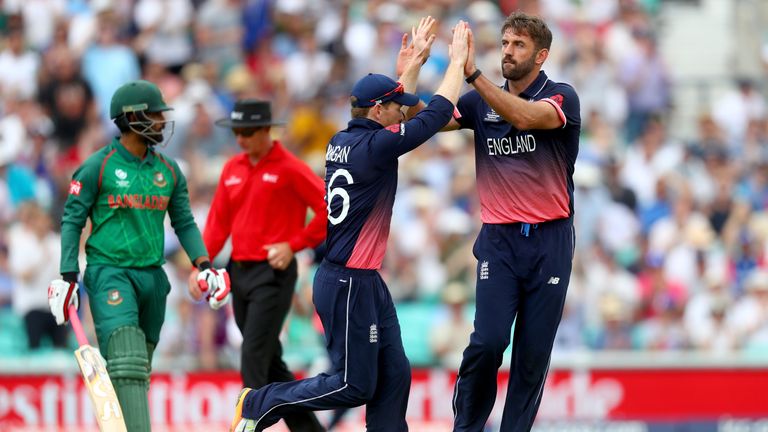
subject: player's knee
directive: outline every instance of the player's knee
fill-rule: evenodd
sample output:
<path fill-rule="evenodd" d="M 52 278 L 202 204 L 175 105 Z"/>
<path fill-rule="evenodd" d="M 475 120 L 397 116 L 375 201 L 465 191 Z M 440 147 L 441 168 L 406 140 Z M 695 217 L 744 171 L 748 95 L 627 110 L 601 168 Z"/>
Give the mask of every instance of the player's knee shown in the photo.
<path fill-rule="evenodd" d="M 478 351 L 483 355 L 497 357 L 501 357 L 508 346 L 510 342 L 509 335 L 507 334 L 491 332 L 481 334 L 477 334 L 472 341 Z"/>
<path fill-rule="evenodd" d="M 347 382 L 348 386 L 345 390 L 346 397 L 350 399 L 350 402 L 354 405 L 361 405 L 365 404 L 373 398 L 376 390 L 376 379 L 368 379 L 352 382 Z"/>
<path fill-rule="evenodd" d="M 107 346 L 107 367 L 109 375 L 113 382 L 128 381 L 138 381 L 149 382 L 149 364 L 146 340 L 144 333 L 139 327 L 127 326 L 116 329 L 110 336 Z"/>
<path fill-rule="evenodd" d="M 365 387 L 349 386 L 346 392 L 346 395 L 350 401 L 351 406 L 358 406 L 367 404 L 373 397 L 375 390 L 375 386 L 369 387 Z"/>
<path fill-rule="evenodd" d="M 524 348 L 522 352 L 521 351 L 519 366 L 523 376 L 536 377 L 548 367 L 551 350 L 545 347 L 537 347 L 529 346 Z"/>
<path fill-rule="evenodd" d="M 410 388 L 411 380 L 411 367 L 409 361 L 404 354 L 401 359 L 396 359 L 391 366 L 390 371 L 387 375 L 387 379 L 391 382 L 394 382 L 399 387 L 403 387 Z"/>

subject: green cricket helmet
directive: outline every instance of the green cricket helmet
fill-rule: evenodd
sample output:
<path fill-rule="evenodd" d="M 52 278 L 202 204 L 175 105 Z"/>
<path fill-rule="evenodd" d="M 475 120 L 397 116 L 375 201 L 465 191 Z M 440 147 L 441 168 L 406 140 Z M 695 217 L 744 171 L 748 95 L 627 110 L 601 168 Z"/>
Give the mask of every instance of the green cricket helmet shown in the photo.
<path fill-rule="evenodd" d="M 166 104 L 159 89 L 155 84 L 145 80 L 127 82 L 116 90 L 111 100 L 110 109 L 110 117 L 114 120 L 121 132 L 131 131 L 143 137 L 146 144 L 151 146 L 159 144 L 164 145 L 168 143 L 173 135 L 175 121 L 153 119 L 146 113 L 157 113 L 174 109 Z M 128 119 L 128 114 L 135 114 L 132 118 Z"/>
<path fill-rule="evenodd" d="M 117 89 L 113 95 L 110 105 L 110 118 L 114 119 L 123 114 L 140 111 L 153 112 L 158 112 L 172 110 L 165 102 L 159 89 L 155 84 L 145 80 L 137 80 L 128 82 Z"/>

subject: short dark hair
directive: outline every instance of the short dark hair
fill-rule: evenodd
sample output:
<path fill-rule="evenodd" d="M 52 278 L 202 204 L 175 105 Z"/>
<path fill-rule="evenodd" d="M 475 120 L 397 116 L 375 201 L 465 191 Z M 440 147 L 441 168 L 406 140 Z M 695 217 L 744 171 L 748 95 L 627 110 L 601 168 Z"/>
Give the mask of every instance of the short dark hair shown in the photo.
<path fill-rule="evenodd" d="M 509 29 L 516 33 L 523 34 L 527 34 L 533 41 L 537 49 L 550 49 L 552 40 L 552 33 L 544 21 L 540 17 L 533 15 L 529 15 L 523 12 L 517 11 L 509 15 L 506 19 L 501 30 L 502 35 Z"/>
<path fill-rule="evenodd" d="M 372 107 L 353 107 L 357 99 L 355 96 L 351 96 L 350 101 L 353 106 L 351 109 L 351 119 L 367 118 L 369 112 Z M 380 105 L 385 106 L 396 102 L 390 100 L 385 102 Z"/>
<path fill-rule="evenodd" d="M 352 108 L 351 109 L 351 119 L 367 118 L 369 112 L 371 107 L 354 107 Z"/>
<path fill-rule="evenodd" d="M 362 118 L 366 118 L 371 107 L 356 107 L 357 103 L 357 96 L 350 96 L 350 103 L 352 107 L 351 110 L 351 118 L 354 119 Z"/>

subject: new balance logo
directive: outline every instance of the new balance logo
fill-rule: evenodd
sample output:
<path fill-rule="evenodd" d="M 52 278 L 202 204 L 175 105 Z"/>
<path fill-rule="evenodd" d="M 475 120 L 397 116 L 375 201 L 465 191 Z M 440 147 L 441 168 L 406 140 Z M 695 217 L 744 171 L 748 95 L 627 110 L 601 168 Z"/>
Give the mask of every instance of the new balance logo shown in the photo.
<path fill-rule="evenodd" d="M 547 283 L 547 284 L 556 285 L 559 283 L 560 279 L 559 277 L 550 277 L 550 278 Z"/>
<path fill-rule="evenodd" d="M 480 266 L 479 279 L 483 280 L 487 280 L 489 277 L 489 265 L 488 261 L 483 261 Z"/>
<path fill-rule="evenodd" d="M 369 342 L 372 343 L 377 343 L 378 341 L 378 332 L 375 324 L 370 325 Z"/>

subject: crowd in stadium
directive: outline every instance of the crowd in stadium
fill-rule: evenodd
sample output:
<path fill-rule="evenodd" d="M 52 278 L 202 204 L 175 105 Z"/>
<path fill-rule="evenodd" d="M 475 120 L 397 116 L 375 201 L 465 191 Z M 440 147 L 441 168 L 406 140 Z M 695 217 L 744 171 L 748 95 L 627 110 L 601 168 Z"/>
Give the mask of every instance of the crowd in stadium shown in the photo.
<path fill-rule="evenodd" d="M 230 131 L 212 123 L 227 114 L 238 97 L 270 99 L 276 117 L 288 120 L 286 128 L 273 128 L 284 144 L 323 176 L 326 142 L 348 122 L 350 86 L 368 71 L 393 75 L 401 37 L 426 14 L 439 18 L 441 35 L 421 73 L 418 93 L 427 100 L 447 64 L 447 39 L 457 19 L 469 20 L 476 44 L 478 68 L 501 85 L 499 44 L 502 19 L 516 7 L 545 17 L 556 38 L 544 71 L 553 79 L 573 84 L 581 100 L 582 134 L 574 179 L 576 240 L 573 275 L 555 350 L 687 350 L 768 354 L 768 213 L 768 117 L 761 87 L 748 79 L 735 80 L 731 91 L 701 110 L 692 137 L 681 137 L 669 120 L 674 105 L 672 73 L 658 47 L 662 28 L 657 18 L 658 2 L 635 0 L 508 0 L 499 2 L 460 0 L 421 1 L 401 0 L 3 0 L 0 13 L 0 332 L 3 357 L 74 344 L 66 329 L 42 324 L 49 313 L 45 287 L 59 275 L 59 221 L 72 172 L 86 157 L 118 133 L 108 117 L 109 98 L 120 83 L 141 78 L 157 83 L 173 110 L 174 136 L 162 151 L 180 162 L 189 182 L 191 205 L 201 227 L 224 160 L 238 151 Z M 407 350 L 414 364 L 457 367 L 472 328 L 472 306 L 476 266 L 471 247 L 480 225 L 474 178 L 474 151 L 470 134 L 460 131 L 440 134 L 401 159 L 400 181 L 387 256 L 382 270 L 398 307 Z M 232 367 L 240 337 L 228 310 L 214 311 L 188 297 L 186 287 L 190 265 L 169 225 L 166 240 L 167 271 L 173 287 L 158 355 L 199 369 Z M 311 301 L 312 273 L 323 252 L 302 253 L 300 282 L 284 336 L 286 356 L 305 368 L 325 353 Z M 226 265 L 225 252 L 215 261 Z"/>

